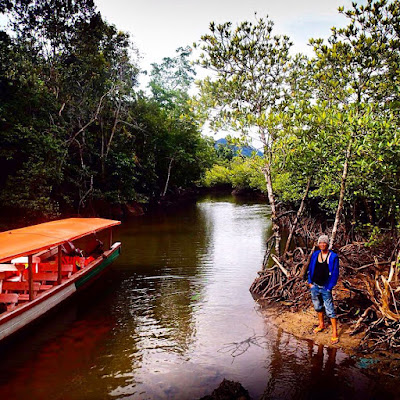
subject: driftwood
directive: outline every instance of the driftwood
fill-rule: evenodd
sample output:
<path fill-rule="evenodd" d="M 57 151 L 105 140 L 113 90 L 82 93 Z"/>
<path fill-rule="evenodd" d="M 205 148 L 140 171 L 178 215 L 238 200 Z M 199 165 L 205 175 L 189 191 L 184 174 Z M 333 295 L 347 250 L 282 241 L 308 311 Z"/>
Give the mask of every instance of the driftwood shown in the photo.
<path fill-rule="evenodd" d="M 365 332 L 360 344 L 360 350 L 367 352 L 383 349 L 387 350 L 400 348 L 400 281 L 399 277 L 400 257 L 400 241 L 388 234 L 381 246 L 369 247 L 362 237 L 356 236 L 350 239 L 344 230 L 337 230 L 337 241 L 339 245 L 335 250 L 340 256 L 340 279 L 336 290 L 335 299 L 339 319 L 351 325 L 351 333 Z M 315 249 L 311 247 L 320 233 L 328 231 L 316 220 L 303 218 L 302 223 L 298 225 L 294 239 L 296 247 L 281 258 L 272 253 L 274 247 L 273 238 L 268 241 L 266 248 L 266 254 L 263 264 L 263 269 L 250 287 L 251 294 L 266 303 L 277 303 L 284 308 L 295 311 L 309 307 L 310 303 L 309 291 L 305 277 L 311 254 Z M 290 225 L 290 213 L 280 219 L 280 223 Z"/>

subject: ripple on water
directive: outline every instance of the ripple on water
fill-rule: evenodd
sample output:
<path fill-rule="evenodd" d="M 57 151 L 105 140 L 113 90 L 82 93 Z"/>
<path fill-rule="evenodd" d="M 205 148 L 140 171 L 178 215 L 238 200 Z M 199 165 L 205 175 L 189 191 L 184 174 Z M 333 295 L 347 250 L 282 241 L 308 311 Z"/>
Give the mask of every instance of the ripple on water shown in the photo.
<path fill-rule="evenodd" d="M 60 399 L 69 398 L 72 392 L 75 398 L 150 399 L 195 399 L 211 393 L 224 378 L 240 381 L 253 398 L 284 399 L 322 398 L 389 398 L 378 383 L 361 373 L 344 353 L 299 340 L 278 330 L 265 321 L 248 290 L 262 262 L 265 242 L 270 233 L 269 207 L 264 204 L 252 204 L 229 197 L 218 200 L 208 200 L 170 211 L 135 219 L 124 223 L 116 234 L 123 244 L 121 256 L 114 264 L 106 289 L 94 293 L 92 301 L 73 301 L 64 310 L 74 310 L 68 318 L 66 312 L 38 327 L 36 336 L 26 338 L 27 346 L 15 346 L 0 370 L 0 398 Z"/>

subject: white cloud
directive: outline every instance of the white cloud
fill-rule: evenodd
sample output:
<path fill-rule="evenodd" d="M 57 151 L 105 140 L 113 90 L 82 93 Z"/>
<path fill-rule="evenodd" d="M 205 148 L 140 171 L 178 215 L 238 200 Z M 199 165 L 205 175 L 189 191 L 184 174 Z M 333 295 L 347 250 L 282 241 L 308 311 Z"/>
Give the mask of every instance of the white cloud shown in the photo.
<path fill-rule="evenodd" d="M 120 29 L 131 33 L 132 39 L 144 56 L 143 66 L 148 69 L 150 62 L 159 62 L 163 57 L 173 55 L 176 48 L 180 46 L 184 46 L 198 40 L 202 34 L 207 34 L 210 21 L 221 22 L 231 21 L 235 23 L 254 19 L 254 11 L 261 17 L 268 15 L 276 24 L 276 33 L 287 34 L 291 37 L 300 52 L 307 48 L 308 39 L 312 37 L 329 36 L 331 26 L 344 24 L 344 18 L 338 14 L 337 9 L 340 5 L 350 6 L 350 0 L 303 0 L 299 1 L 287 0 L 201 0 L 96 0 L 98 8 L 109 22 L 114 24 Z"/>

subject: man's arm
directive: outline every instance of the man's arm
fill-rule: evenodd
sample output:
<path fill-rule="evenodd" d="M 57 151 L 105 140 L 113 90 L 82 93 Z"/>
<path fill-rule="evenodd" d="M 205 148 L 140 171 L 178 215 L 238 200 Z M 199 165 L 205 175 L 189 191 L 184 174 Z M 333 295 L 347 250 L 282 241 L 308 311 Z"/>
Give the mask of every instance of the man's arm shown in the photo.
<path fill-rule="evenodd" d="M 337 283 L 339 275 L 339 258 L 337 255 L 333 261 L 333 268 L 331 274 L 331 276 L 328 287 L 327 288 L 328 290 L 332 290 L 333 288 Z"/>

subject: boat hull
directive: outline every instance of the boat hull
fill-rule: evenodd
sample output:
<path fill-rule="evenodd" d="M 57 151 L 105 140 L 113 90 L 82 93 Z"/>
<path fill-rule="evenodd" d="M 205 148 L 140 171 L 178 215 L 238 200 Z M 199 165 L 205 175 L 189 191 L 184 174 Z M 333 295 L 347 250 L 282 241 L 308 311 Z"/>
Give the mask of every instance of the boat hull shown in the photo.
<path fill-rule="evenodd" d="M 69 298 L 77 292 L 82 290 L 91 283 L 104 272 L 107 267 L 119 256 L 121 247 L 120 243 L 116 243 L 110 250 L 102 254 L 102 256 L 96 259 L 86 267 L 72 276 L 64 282 L 43 293 L 33 300 L 29 302 L 19 306 L 15 310 L 6 313 L 0 317 L 0 341 L 17 332 L 42 316 L 64 301 Z"/>

